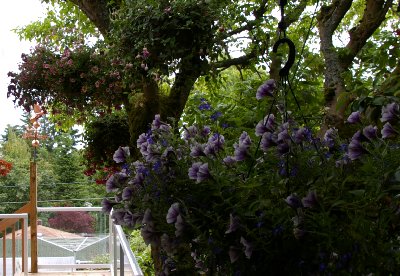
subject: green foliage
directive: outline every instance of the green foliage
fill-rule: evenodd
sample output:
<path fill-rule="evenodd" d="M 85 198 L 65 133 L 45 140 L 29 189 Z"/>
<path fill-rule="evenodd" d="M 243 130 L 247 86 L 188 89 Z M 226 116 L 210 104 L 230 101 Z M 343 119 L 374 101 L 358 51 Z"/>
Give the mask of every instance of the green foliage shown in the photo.
<path fill-rule="evenodd" d="M 109 171 L 113 171 L 113 164 L 108 162 L 110 154 L 111 156 L 116 148 L 129 144 L 130 138 L 126 115 L 125 112 L 120 111 L 93 118 L 86 126 L 85 130 L 84 139 L 86 144 L 85 153 L 85 161 L 86 169 L 85 173 L 87 176 L 91 176 L 99 170 L 100 175 L 97 175 L 97 179 L 103 179 L 108 175 Z M 101 175 L 101 171 L 103 171 L 106 175 Z"/>
<path fill-rule="evenodd" d="M 160 65 L 168 65 L 172 62 L 178 59 L 193 55 L 198 55 L 201 48 L 205 55 L 206 49 L 210 49 L 213 38 L 217 28 L 214 23 L 217 19 L 220 10 L 226 1 L 174 1 L 170 3 L 166 1 L 128 1 L 124 7 L 114 13 L 114 17 L 112 23 L 110 41 L 112 41 L 117 50 L 122 52 L 124 56 L 133 58 L 137 55 L 141 55 L 144 47 L 148 49 L 150 55 L 147 60 L 151 69 L 154 65 L 158 70 Z"/>
<path fill-rule="evenodd" d="M 108 180 L 107 189 L 116 193 L 117 201 L 103 202 L 106 209 L 111 204 L 115 211 L 113 218 L 123 225 L 139 227 L 145 242 L 155 247 L 160 246 L 165 268 L 188 274 L 199 273 L 229 275 L 239 272 L 248 275 L 344 274 L 395 273 L 399 268 L 397 230 L 400 226 L 398 216 L 399 205 L 398 192 L 398 141 L 400 112 L 397 104 L 385 106 L 381 121 L 393 123 L 380 124 L 376 127 L 363 125 L 350 141 L 340 139 L 335 129 L 328 130 L 322 139 L 315 138 L 308 129 L 296 123 L 290 115 L 286 122 L 280 122 L 279 112 L 273 107 L 275 117 L 269 115 L 255 126 L 256 131 L 242 132 L 238 141 L 233 134 L 238 130 L 220 127 L 226 118 L 222 116 L 213 121 L 208 116 L 214 112 L 214 107 L 204 100 L 195 96 L 191 101 L 195 103 L 189 111 L 194 114 L 194 125 L 187 126 L 179 133 L 156 117 L 149 132 L 139 137 L 138 146 L 141 150 L 142 158 L 131 164 L 130 170 L 124 169 Z M 268 110 L 274 99 L 260 101 L 258 108 Z M 239 126 L 240 130 L 249 130 L 248 126 Z M 116 156 L 125 156 L 120 148 Z M 193 111 L 197 107 L 200 113 Z"/>
<path fill-rule="evenodd" d="M 37 42 L 39 44 L 46 45 L 54 49 L 63 49 L 67 48 L 74 49 L 76 46 L 100 37 L 93 24 L 86 16 L 76 5 L 69 1 L 58 1 L 52 0 L 50 1 L 41 1 L 43 2 L 47 2 L 47 13 L 45 18 L 38 20 L 27 25 L 17 27 L 14 31 L 18 34 L 21 39 Z"/>
<path fill-rule="evenodd" d="M 129 238 L 130 246 L 138 262 L 139 266 L 142 270 L 145 276 L 150 276 L 155 274 L 154 270 L 153 261 L 151 257 L 151 251 L 150 246 L 146 245 L 141 236 L 140 231 L 134 229 L 131 233 Z"/>
<path fill-rule="evenodd" d="M 51 139 L 54 139 L 52 146 L 49 142 L 45 147 L 45 141 L 40 141 L 44 144 L 37 149 L 36 158 L 38 170 L 38 198 L 40 206 L 58 206 L 62 205 L 75 206 L 82 206 L 85 202 L 82 198 L 99 198 L 103 191 L 103 187 L 93 183 L 86 178 L 83 173 L 84 168 L 80 166 L 83 162 L 81 153 L 74 147 L 74 131 L 70 133 L 64 133 L 60 132 L 54 133 Z M 10 126 L 4 136 L 1 146 L 1 157 L 13 163 L 13 168 L 7 176 L 0 179 L 0 191 L 1 212 L 11 213 L 29 201 L 29 189 L 30 175 L 29 167 L 32 156 L 32 148 L 29 140 L 21 139 L 21 134 L 18 134 L 14 131 L 20 127 L 16 126 Z M 55 127 L 52 125 L 48 122 L 47 130 Z"/>

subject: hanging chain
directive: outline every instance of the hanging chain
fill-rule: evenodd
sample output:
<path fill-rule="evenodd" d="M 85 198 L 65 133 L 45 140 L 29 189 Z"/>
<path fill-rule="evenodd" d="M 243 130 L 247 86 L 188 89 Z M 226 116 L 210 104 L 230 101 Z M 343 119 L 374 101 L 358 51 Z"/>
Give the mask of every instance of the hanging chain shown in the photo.
<path fill-rule="evenodd" d="M 287 28 L 285 20 L 285 16 L 284 9 L 285 5 L 287 5 L 287 0 L 280 0 L 279 4 L 280 8 L 281 16 L 281 20 L 278 24 L 279 34 L 279 38 L 282 32 L 283 33 L 283 37 L 286 38 L 286 28 Z"/>

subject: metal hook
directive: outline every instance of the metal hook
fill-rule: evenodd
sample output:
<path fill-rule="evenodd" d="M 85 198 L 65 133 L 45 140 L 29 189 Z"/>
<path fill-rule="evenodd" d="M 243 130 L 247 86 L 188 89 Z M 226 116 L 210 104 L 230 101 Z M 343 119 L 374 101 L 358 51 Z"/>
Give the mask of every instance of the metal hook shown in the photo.
<path fill-rule="evenodd" d="M 295 60 L 296 50 L 294 43 L 289 39 L 285 37 L 280 39 L 274 44 L 273 48 L 273 52 L 276 53 L 277 53 L 278 48 L 280 45 L 285 43 L 288 44 L 289 48 L 289 54 L 288 59 L 284 67 L 280 69 L 279 73 L 280 77 L 284 77 L 289 75 L 289 71 L 290 69 L 293 65 Z"/>

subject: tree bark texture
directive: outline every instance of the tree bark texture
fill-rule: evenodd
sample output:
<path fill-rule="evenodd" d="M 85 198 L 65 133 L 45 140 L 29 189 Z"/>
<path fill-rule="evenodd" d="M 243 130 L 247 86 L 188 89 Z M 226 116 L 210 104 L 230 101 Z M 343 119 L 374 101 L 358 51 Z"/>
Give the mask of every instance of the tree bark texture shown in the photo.
<path fill-rule="evenodd" d="M 393 0 L 367 0 L 362 18 L 357 25 L 349 31 L 350 41 L 340 52 L 334 47 L 332 38 L 335 31 L 350 8 L 352 4 L 352 0 L 334 0 L 331 5 L 322 7 L 317 19 L 320 38 L 320 48 L 325 60 L 325 77 L 324 88 L 326 107 L 327 111 L 325 117 L 324 128 L 334 127 L 342 128 L 344 121 L 344 114 L 347 107 L 350 102 L 350 98 L 338 104 L 338 99 L 341 94 L 346 92 L 346 88 L 343 73 L 350 68 L 356 56 L 371 36 L 382 23 L 389 8 L 393 4 Z"/>
<path fill-rule="evenodd" d="M 78 6 L 81 11 L 89 18 L 102 34 L 105 37 L 110 27 L 110 8 L 107 0 L 69 0 L 77 6 Z M 116 4 L 121 1 L 115 1 Z"/>

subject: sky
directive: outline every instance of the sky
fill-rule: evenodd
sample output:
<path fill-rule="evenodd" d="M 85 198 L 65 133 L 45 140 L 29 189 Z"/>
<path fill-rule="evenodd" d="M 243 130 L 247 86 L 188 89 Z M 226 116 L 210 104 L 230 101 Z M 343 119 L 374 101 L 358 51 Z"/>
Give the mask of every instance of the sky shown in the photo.
<path fill-rule="evenodd" d="M 6 74 L 10 71 L 17 71 L 19 62 L 21 61 L 21 53 L 29 53 L 30 48 L 35 44 L 25 41 L 20 41 L 17 35 L 11 30 L 19 26 L 23 26 L 44 16 L 45 10 L 39 0 L 13 0 L 11 1 L 4 1 L 0 10 L 0 134 L 2 134 L 8 124 L 13 125 L 22 124 L 20 120 L 23 110 L 15 107 L 11 98 L 7 99 L 7 88 L 10 81 Z"/>

